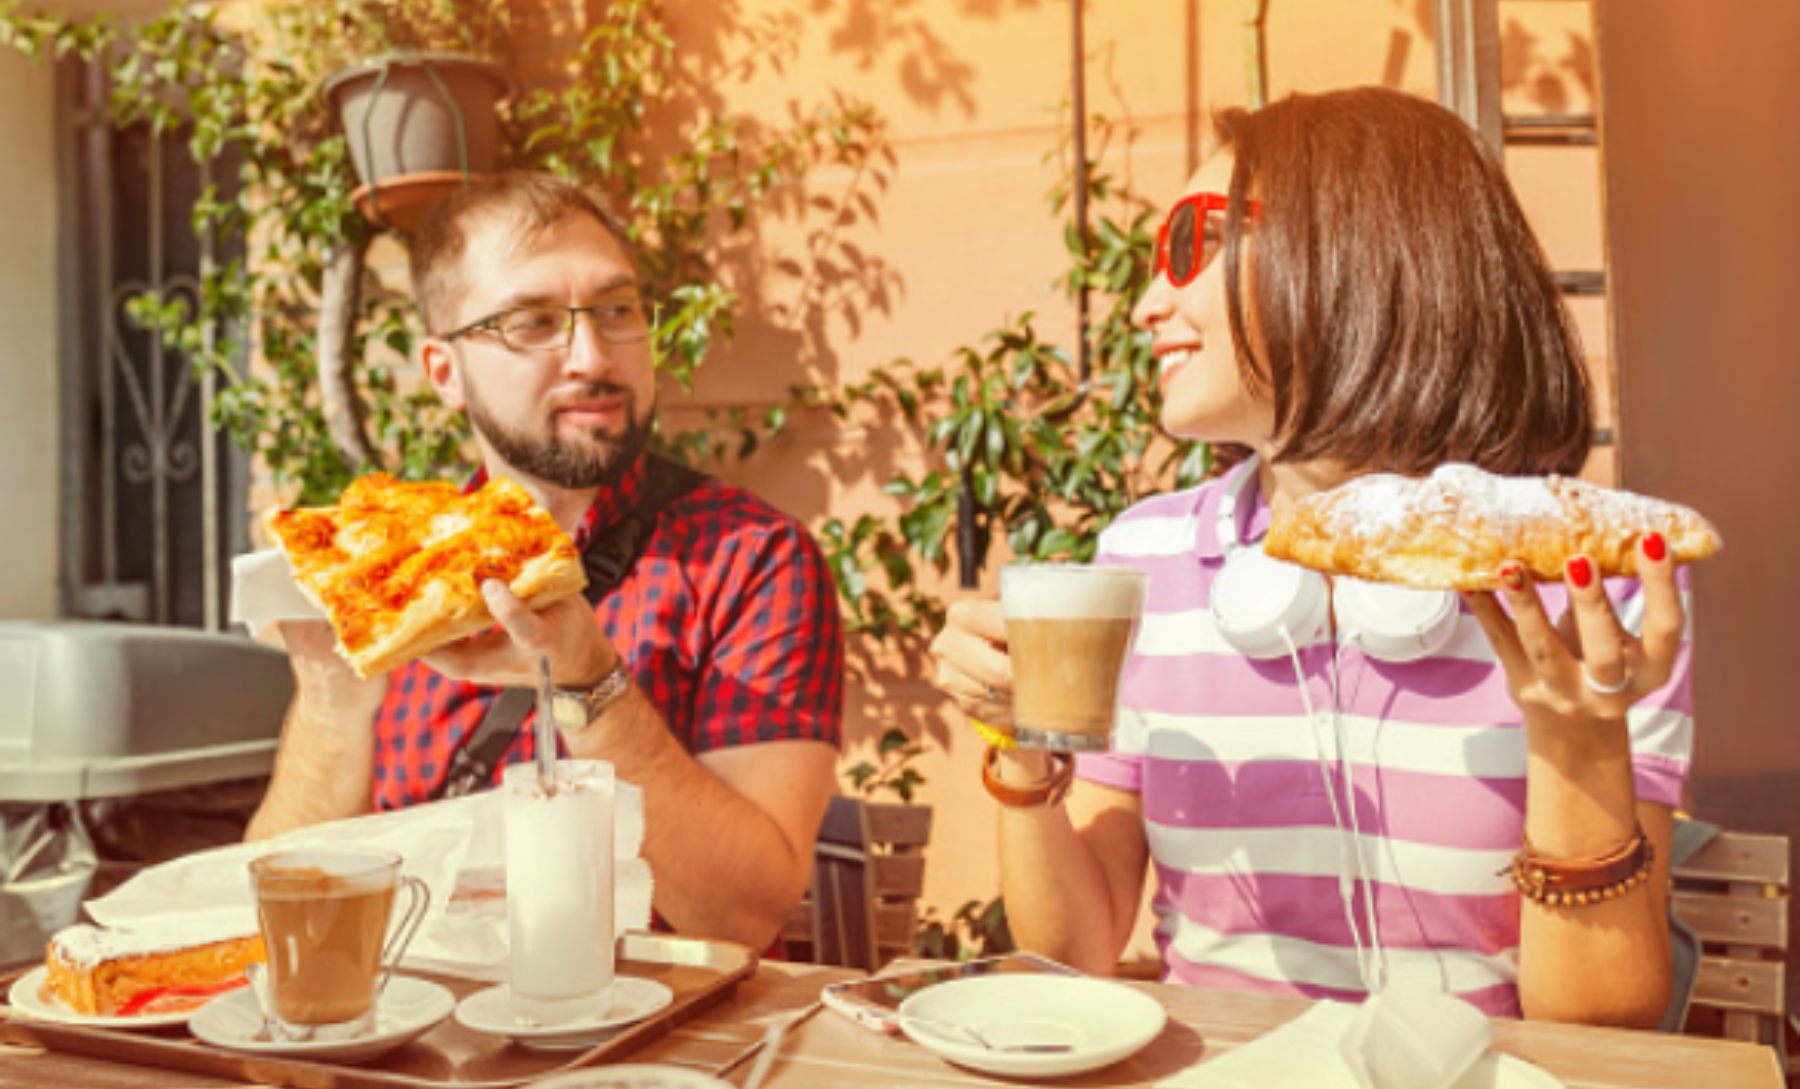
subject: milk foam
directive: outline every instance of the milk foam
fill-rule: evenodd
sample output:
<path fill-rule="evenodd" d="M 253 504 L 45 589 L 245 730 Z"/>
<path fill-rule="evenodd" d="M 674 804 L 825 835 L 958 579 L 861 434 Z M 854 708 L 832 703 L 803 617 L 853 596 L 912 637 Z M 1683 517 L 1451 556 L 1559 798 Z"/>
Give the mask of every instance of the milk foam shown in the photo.
<path fill-rule="evenodd" d="M 398 858 L 386 852 L 346 851 L 320 847 L 295 849 L 261 857 L 252 863 L 260 898 L 267 900 L 310 899 L 321 895 L 342 896 L 367 895 L 395 885 Z"/>
<path fill-rule="evenodd" d="M 1062 564 L 1008 566 L 1002 570 L 1001 583 L 1004 614 L 1010 619 L 1023 620 L 1050 619 L 1136 619 L 1142 612 L 1147 576 L 1127 567 Z"/>

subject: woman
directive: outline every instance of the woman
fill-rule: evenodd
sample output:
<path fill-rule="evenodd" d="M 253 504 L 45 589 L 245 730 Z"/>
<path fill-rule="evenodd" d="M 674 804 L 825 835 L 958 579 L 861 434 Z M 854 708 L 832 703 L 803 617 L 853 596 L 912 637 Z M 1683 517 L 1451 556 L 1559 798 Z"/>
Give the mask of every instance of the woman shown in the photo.
<path fill-rule="evenodd" d="M 1378 661 L 1339 631 L 1281 661 L 1251 661 L 1220 640 L 1205 605 L 1227 548 L 1259 541 L 1273 508 L 1371 471 L 1417 474 L 1456 460 L 1504 474 L 1576 473 L 1591 435 L 1586 378 L 1553 279 L 1498 166 L 1459 120 L 1437 106 L 1382 89 L 1291 97 L 1257 112 L 1228 111 L 1219 118 L 1221 149 L 1195 174 L 1162 233 L 1154 278 L 1133 313 L 1161 361 L 1162 423 L 1172 435 L 1245 449 L 1256 457 L 1191 491 L 1152 498 L 1128 511 L 1103 535 L 1099 560 L 1147 571 L 1150 604 L 1127 674 L 1113 752 L 1079 759 L 1075 788 L 1058 804 L 1046 753 L 1003 748 L 994 761 L 1003 891 L 1020 944 L 1099 974 L 1115 965 L 1137 918 L 1146 865 L 1155 863 L 1157 936 L 1171 981 L 1352 1000 L 1384 979 L 1439 986 L 1499 1015 L 1647 1027 L 1656 1023 L 1670 993 L 1666 856 L 1691 737 L 1682 591 L 1657 538 L 1642 546 L 1642 580 L 1602 584 L 1585 558 L 1571 560 L 1564 583 L 1536 587 L 1509 563 L 1499 593 L 1464 594 L 1449 647 L 1410 664 Z M 997 601 L 959 602 L 933 646 L 941 684 L 972 717 L 1006 728 L 1011 674 Z M 1521 895 L 1505 868 L 1522 850 L 1527 864 L 1606 881 L 1591 903 L 1565 906 Z"/>

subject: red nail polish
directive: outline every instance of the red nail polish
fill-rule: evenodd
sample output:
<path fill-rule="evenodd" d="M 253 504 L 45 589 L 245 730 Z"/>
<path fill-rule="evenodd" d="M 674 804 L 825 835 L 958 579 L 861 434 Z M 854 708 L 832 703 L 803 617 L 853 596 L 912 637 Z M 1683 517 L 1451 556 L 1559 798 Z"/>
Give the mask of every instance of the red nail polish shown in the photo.
<path fill-rule="evenodd" d="M 1567 576 L 1576 589 L 1585 589 L 1593 582 L 1594 574 L 1591 562 L 1584 556 L 1578 556 L 1568 561 L 1566 568 Z"/>
<path fill-rule="evenodd" d="M 1642 548 L 1645 556 L 1653 562 L 1662 562 L 1665 558 L 1667 553 L 1666 542 L 1661 534 L 1653 531 L 1642 540 Z"/>
<path fill-rule="evenodd" d="M 1510 590 L 1515 592 L 1522 591 L 1525 587 L 1525 572 L 1522 564 L 1515 561 L 1509 561 L 1500 568 L 1499 575 L 1502 582 Z"/>

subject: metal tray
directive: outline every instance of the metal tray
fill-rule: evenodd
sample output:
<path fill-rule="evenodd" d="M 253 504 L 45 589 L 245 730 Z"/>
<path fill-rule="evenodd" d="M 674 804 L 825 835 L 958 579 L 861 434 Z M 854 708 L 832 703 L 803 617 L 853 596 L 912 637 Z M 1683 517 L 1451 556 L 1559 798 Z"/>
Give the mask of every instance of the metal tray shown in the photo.
<path fill-rule="evenodd" d="M 448 1018 L 408 1045 L 365 1063 L 344 1064 L 235 1053 L 198 1041 L 183 1030 L 120 1031 L 33 1020 L 8 1006 L 0 1005 L 0 1042 L 29 1045 L 111 1061 L 276 1085 L 349 1089 L 504 1089 L 559 1071 L 616 1061 L 701 1012 L 727 1000 L 758 967 L 757 954 L 738 944 L 657 934 L 630 934 L 621 940 L 619 974 L 655 979 L 672 988 L 675 1000 L 659 1014 L 627 1027 L 585 1052 L 535 1050 L 513 1045 L 508 1038 L 473 1031 Z M 482 980 L 413 972 L 448 987 L 458 999 L 491 984 Z M 22 969 L 0 979 L 0 994 L 20 974 Z"/>

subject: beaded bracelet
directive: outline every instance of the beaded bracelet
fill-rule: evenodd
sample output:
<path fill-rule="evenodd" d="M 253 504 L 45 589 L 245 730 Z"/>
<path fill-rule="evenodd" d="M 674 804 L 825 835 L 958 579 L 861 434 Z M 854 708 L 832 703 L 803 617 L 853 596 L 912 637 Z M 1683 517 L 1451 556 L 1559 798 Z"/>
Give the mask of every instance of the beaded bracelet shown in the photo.
<path fill-rule="evenodd" d="M 1538 855 L 1527 842 L 1505 871 L 1523 897 L 1534 902 L 1553 907 L 1580 907 L 1618 898 L 1647 881 L 1654 861 L 1654 847 L 1639 826 L 1629 841 L 1616 850 L 1598 858 L 1574 860 L 1551 859 Z"/>

